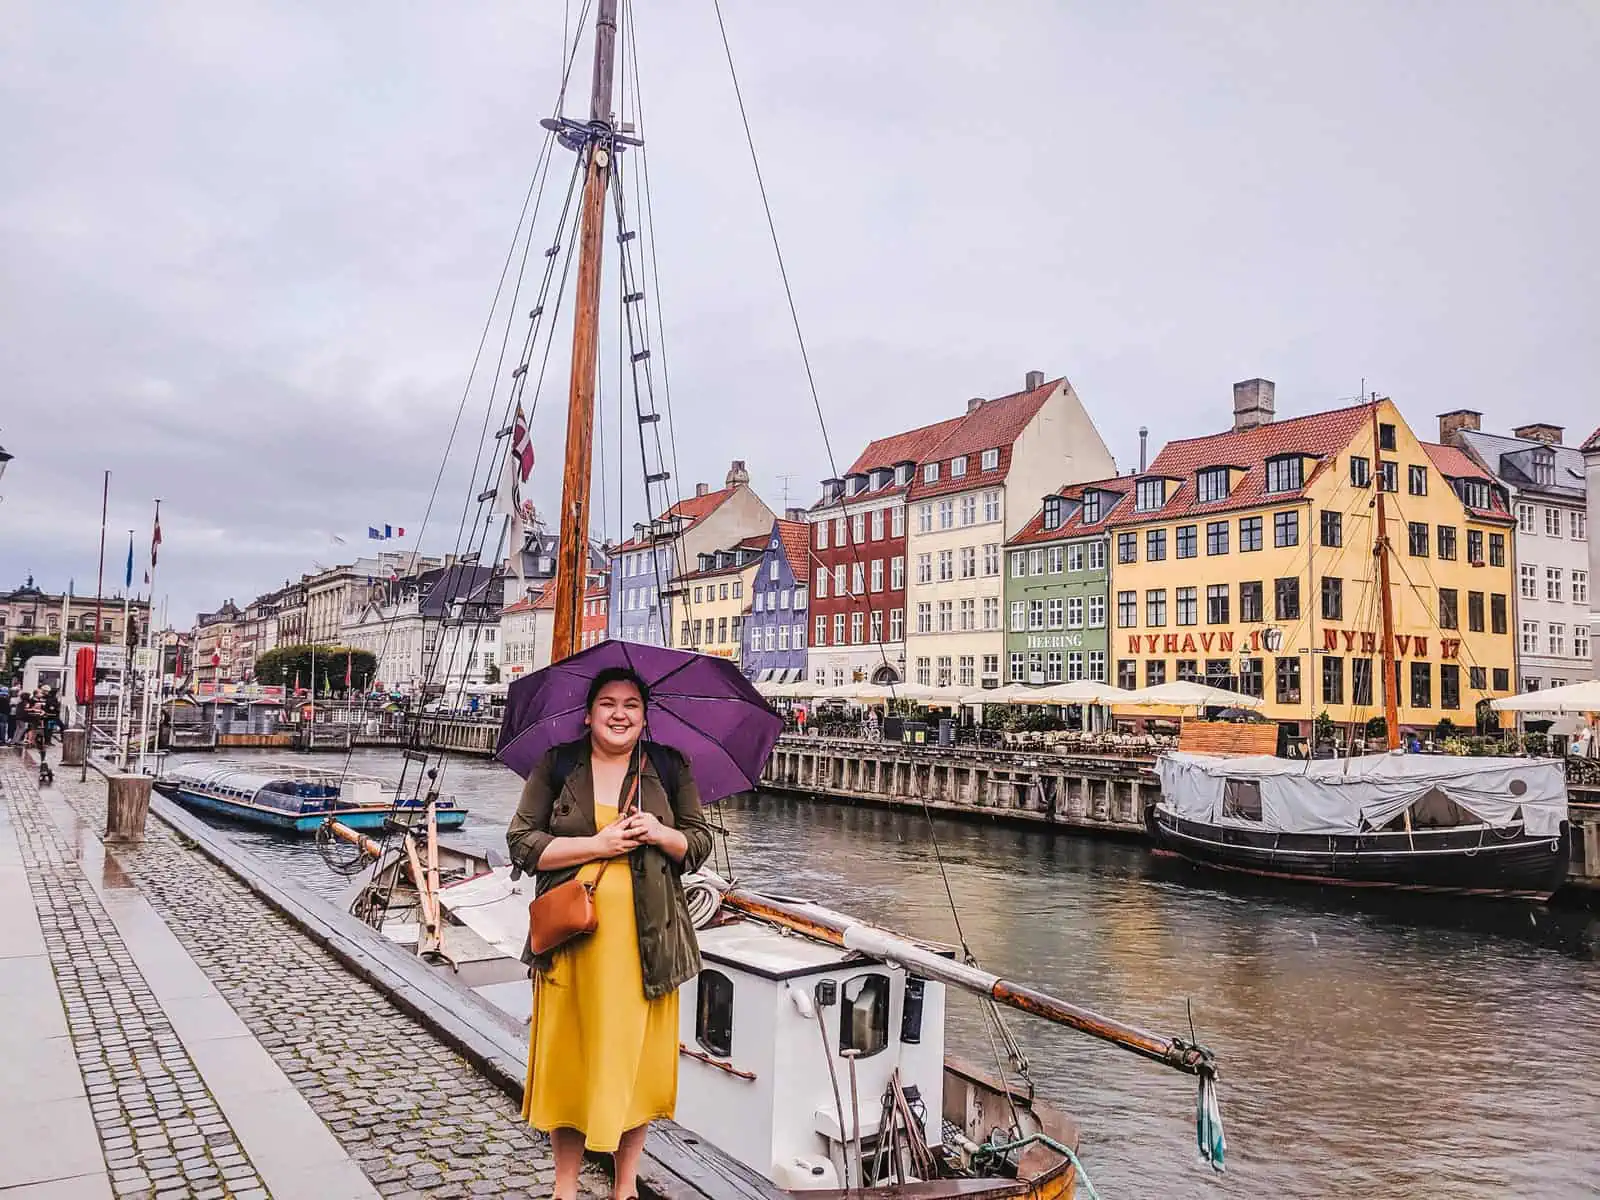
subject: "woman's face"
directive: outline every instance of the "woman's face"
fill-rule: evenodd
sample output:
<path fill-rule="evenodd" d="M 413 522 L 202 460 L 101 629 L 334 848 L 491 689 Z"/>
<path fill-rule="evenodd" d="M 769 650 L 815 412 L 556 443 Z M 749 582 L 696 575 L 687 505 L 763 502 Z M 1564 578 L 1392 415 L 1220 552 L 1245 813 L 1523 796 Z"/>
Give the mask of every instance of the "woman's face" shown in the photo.
<path fill-rule="evenodd" d="M 606 684 L 599 691 L 587 717 L 593 740 L 602 751 L 614 754 L 630 753 L 643 732 L 645 706 L 637 685 L 627 680 L 618 680 Z"/>

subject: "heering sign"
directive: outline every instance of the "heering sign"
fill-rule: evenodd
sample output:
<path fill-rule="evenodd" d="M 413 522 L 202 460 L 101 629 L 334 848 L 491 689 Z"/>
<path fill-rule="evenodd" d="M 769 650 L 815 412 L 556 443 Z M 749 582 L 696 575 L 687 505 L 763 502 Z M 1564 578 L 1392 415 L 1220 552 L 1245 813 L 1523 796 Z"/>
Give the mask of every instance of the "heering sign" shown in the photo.
<path fill-rule="evenodd" d="M 1027 649 L 1031 650 L 1042 649 L 1070 649 L 1081 648 L 1083 644 L 1083 635 L 1079 633 L 1070 633 L 1055 635 L 1029 635 L 1027 639 Z"/>
<path fill-rule="evenodd" d="M 1191 633 L 1127 634 L 1128 653 L 1145 655 L 1192 653 L 1275 652 L 1281 647 L 1281 634 L 1276 630 L 1255 629 L 1237 635 L 1232 631 Z M 1376 632 L 1328 628 L 1322 630 L 1323 638 L 1321 649 L 1326 652 L 1374 655 L 1378 653 L 1378 638 Z M 1430 655 L 1431 640 L 1429 636 L 1397 634 L 1392 637 L 1396 657 L 1427 659 Z M 1442 661 L 1458 659 L 1461 638 L 1439 637 L 1439 648 Z"/>

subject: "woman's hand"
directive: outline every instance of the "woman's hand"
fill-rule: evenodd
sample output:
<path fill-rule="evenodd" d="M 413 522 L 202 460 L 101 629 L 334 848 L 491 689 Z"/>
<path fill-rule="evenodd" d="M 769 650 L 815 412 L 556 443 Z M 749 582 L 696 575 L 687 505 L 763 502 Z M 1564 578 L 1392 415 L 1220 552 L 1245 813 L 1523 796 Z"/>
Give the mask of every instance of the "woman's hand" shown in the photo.
<path fill-rule="evenodd" d="M 614 821 L 596 834 L 592 839 L 595 857 L 601 859 L 611 859 L 625 855 L 645 842 L 633 827 L 630 820 Z"/>
<path fill-rule="evenodd" d="M 654 846 L 675 861 L 681 862 L 687 852 L 687 840 L 680 831 L 664 824 L 654 815 L 642 809 L 634 812 L 622 823 L 640 843 Z"/>

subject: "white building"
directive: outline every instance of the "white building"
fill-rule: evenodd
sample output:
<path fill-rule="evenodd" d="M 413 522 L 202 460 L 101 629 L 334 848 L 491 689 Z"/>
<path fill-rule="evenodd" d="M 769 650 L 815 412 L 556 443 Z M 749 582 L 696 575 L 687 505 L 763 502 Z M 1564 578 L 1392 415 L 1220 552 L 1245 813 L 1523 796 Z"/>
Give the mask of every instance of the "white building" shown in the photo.
<path fill-rule="evenodd" d="M 1591 579 L 1600 580 L 1600 491 L 1600 428 L 1597 428 L 1582 445 L 1581 451 L 1584 459 L 1587 479 L 1587 493 L 1586 500 L 1588 525 L 1590 532 L 1588 547 L 1588 567 Z M 1588 615 L 1591 651 L 1591 667 L 1596 677 L 1600 677 L 1600 596 L 1591 588 Z"/>
<path fill-rule="evenodd" d="M 412 695 L 459 695 L 465 686 L 487 683 L 498 666 L 504 576 L 485 567 L 455 566 L 425 571 L 416 576 L 361 585 L 350 616 L 338 631 L 339 642 L 374 654 L 378 681 L 388 689 Z"/>
<path fill-rule="evenodd" d="M 1519 691 L 1529 692 L 1591 678 L 1594 673 L 1589 518 L 1584 453 L 1562 445 L 1562 427 L 1539 423 L 1518 426 L 1508 437 L 1481 432 L 1479 412 L 1462 409 L 1440 415 L 1440 437 L 1462 448 L 1507 489 L 1517 524 L 1513 547 L 1517 583 L 1515 625 Z"/>

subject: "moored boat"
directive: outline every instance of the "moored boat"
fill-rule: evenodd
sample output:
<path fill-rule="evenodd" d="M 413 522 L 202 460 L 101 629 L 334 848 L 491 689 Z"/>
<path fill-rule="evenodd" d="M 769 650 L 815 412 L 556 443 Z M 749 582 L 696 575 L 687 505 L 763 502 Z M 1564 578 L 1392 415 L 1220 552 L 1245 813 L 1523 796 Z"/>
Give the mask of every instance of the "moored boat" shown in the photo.
<path fill-rule="evenodd" d="M 423 801 L 397 797 L 393 785 L 375 777 L 306 767 L 248 763 L 210 763 L 176 767 L 155 781 L 154 788 L 186 807 L 248 824 L 293 833 L 314 834 L 330 817 L 353 829 L 380 829 L 391 816 L 404 821 L 424 810 Z M 441 796 L 436 807 L 436 821 L 440 829 L 461 828 L 468 813 L 451 798 Z"/>

